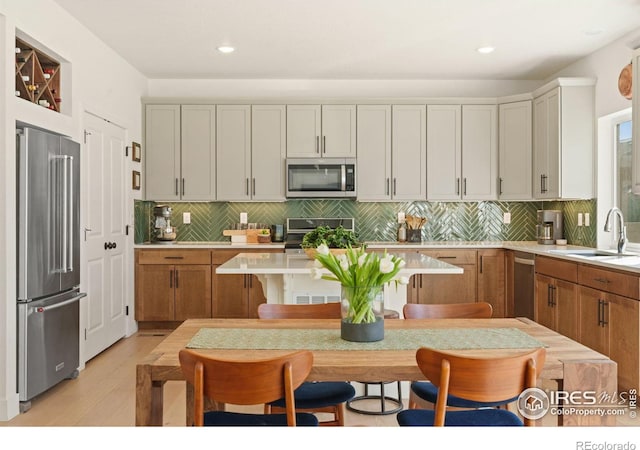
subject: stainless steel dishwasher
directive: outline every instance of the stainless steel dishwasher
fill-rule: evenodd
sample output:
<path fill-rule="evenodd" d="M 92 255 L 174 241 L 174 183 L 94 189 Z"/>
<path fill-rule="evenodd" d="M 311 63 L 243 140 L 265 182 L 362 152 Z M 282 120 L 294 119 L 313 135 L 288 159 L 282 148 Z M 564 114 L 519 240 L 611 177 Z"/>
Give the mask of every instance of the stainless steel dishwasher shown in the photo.
<path fill-rule="evenodd" d="M 534 320 L 534 301 L 535 279 L 535 267 L 534 254 L 516 251 L 514 254 L 514 278 L 513 282 L 514 290 L 514 313 L 515 317 L 525 317 Z"/>

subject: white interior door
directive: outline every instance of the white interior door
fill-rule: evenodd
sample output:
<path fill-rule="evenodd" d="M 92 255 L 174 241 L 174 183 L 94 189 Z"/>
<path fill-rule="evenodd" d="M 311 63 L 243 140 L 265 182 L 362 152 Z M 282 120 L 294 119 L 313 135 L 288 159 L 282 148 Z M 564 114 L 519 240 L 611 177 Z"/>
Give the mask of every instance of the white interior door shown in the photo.
<path fill-rule="evenodd" d="M 87 294 L 86 310 L 84 314 L 84 360 L 87 361 L 124 336 L 126 331 L 125 299 L 125 232 L 126 216 L 125 191 L 125 130 L 87 112 L 84 116 L 86 141 L 83 151 L 83 157 L 85 161 L 86 175 L 83 185 L 85 189 L 84 220 L 84 240 L 86 259 L 83 276 Z"/>

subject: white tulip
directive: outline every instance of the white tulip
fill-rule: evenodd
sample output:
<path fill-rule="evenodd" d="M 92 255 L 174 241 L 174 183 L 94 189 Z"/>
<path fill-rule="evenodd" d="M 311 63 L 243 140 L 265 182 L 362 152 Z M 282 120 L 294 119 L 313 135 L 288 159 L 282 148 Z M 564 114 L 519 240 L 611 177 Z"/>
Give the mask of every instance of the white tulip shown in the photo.
<path fill-rule="evenodd" d="M 329 255 L 330 252 L 328 246 L 325 244 L 320 244 L 316 249 L 319 254 L 324 255 Z"/>
<path fill-rule="evenodd" d="M 348 271 L 349 269 L 349 263 L 347 259 L 345 258 L 341 259 L 340 259 L 339 263 L 342 270 L 344 271 Z"/>
<path fill-rule="evenodd" d="M 394 264 L 391 259 L 390 257 L 385 257 L 380 260 L 380 272 L 383 274 L 390 273 L 394 268 Z"/>
<path fill-rule="evenodd" d="M 399 268 L 403 268 L 406 264 L 406 263 L 403 259 L 399 259 L 399 263 L 398 266 Z"/>
<path fill-rule="evenodd" d="M 409 277 L 405 276 L 402 276 L 397 278 L 397 282 L 402 285 L 407 285 L 409 282 Z"/>
<path fill-rule="evenodd" d="M 365 253 L 358 258 L 358 266 L 361 267 L 365 264 L 365 261 L 367 257 L 367 254 Z"/>
<path fill-rule="evenodd" d="M 310 274 L 312 278 L 312 279 L 317 280 L 321 279 L 322 275 L 322 271 L 317 268 L 313 267 L 311 270 Z"/>

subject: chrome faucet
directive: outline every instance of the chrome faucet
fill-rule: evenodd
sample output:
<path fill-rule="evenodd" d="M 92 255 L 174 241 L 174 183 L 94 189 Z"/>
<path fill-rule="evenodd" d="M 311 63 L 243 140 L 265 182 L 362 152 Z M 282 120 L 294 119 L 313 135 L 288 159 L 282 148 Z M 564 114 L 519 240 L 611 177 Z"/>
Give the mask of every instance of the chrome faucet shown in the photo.
<path fill-rule="evenodd" d="M 627 241 L 626 228 L 624 224 L 624 219 L 622 211 L 615 206 L 609 210 L 607 214 L 604 229 L 605 232 L 610 232 L 612 229 L 612 223 L 613 221 L 612 216 L 615 215 L 618 217 L 618 236 L 617 249 L 618 253 L 623 253 L 625 250 Z"/>

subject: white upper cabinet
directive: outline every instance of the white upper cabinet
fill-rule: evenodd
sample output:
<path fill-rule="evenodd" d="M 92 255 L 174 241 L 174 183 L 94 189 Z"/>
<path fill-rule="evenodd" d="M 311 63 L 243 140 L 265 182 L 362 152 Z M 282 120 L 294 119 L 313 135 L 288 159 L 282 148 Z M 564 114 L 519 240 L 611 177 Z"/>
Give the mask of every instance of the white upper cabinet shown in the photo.
<path fill-rule="evenodd" d="M 444 201 L 453 200 L 493 200 L 497 198 L 498 163 L 497 142 L 497 105 L 427 105 L 427 199 Z"/>
<path fill-rule="evenodd" d="M 462 127 L 461 118 L 462 110 L 460 105 L 427 105 L 427 195 L 430 200 L 460 200 L 462 190 L 462 144 L 461 139 Z"/>
<path fill-rule="evenodd" d="M 286 147 L 286 107 L 282 105 L 253 105 L 251 125 L 252 130 L 251 171 L 252 176 L 251 187 L 251 199 L 261 201 L 285 201 L 285 169 Z"/>
<path fill-rule="evenodd" d="M 309 157 L 313 158 L 328 157 L 356 157 L 356 105 L 287 105 L 287 157 L 294 158 Z"/>
<path fill-rule="evenodd" d="M 252 200 L 269 201 L 285 201 L 284 182 L 284 166 L 286 143 L 286 111 L 284 105 L 217 105 L 217 158 L 218 162 L 217 187 L 217 199 L 223 201 L 248 201 Z"/>
<path fill-rule="evenodd" d="M 215 106 L 207 105 L 147 105 L 145 109 L 145 198 L 149 200 L 215 200 Z"/>
<path fill-rule="evenodd" d="M 587 199 L 594 197 L 594 161 L 594 89 L 592 80 L 575 81 L 559 79 L 541 88 L 534 93 L 533 110 L 533 190 L 535 199 Z"/>
<path fill-rule="evenodd" d="M 397 200 L 426 200 L 426 105 L 392 105 L 392 166 L 393 174 L 391 182 L 391 196 Z M 358 177 L 366 176 L 366 174 L 359 173 Z"/>
<path fill-rule="evenodd" d="M 497 105 L 462 105 L 462 172 L 463 176 L 462 191 L 462 198 L 470 200 L 497 200 L 498 167 L 497 116 Z"/>
<path fill-rule="evenodd" d="M 251 105 L 217 105 L 217 159 L 218 163 L 217 180 L 217 200 L 234 201 L 250 200 L 251 196 Z"/>
<path fill-rule="evenodd" d="M 516 102 L 499 105 L 499 174 L 498 197 L 503 200 L 532 200 L 532 104 L 530 100 Z"/>
<path fill-rule="evenodd" d="M 392 177 L 391 115 L 391 105 L 358 105 L 357 110 L 357 196 L 359 201 L 379 201 L 392 199 L 391 181 Z"/>
<path fill-rule="evenodd" d="M 215 115 L 215 105 L 181 105 L 182 116 L 181 125 L 181 169 L 182 173 L 180 191 L 182 200 L 208 201 L 216 199 L 216 168 L 215 145 L 216 140 Z"/>

